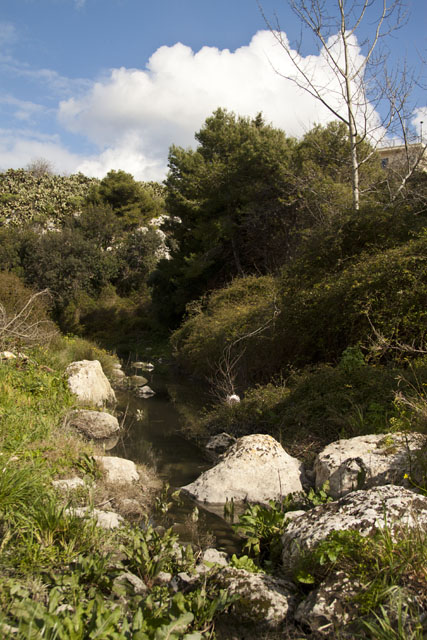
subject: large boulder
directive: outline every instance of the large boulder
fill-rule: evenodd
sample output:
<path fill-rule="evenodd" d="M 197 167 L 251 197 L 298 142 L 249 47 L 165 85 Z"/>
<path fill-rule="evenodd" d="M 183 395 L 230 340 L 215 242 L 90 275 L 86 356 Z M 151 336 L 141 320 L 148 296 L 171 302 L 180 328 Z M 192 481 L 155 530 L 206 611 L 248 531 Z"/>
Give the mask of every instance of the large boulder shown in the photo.
<path fill-rule="evenodd" d="M 405 485 L 405 476 L 409 471 L 416 476 L 422 448 L 427 446 L 427 436 L 419 433 L 395 433 L 360 436 L 331 443 L 317 456 L 314 467 L 316 478 L 316 487 L 320 488 L 327 481 L 329 485 L 329 493 L 335 498 L 341 497 L 353 490 L 388 484 Z"/>
<path fill-rule="evenodd" d="M 366 536 L 378 529 L 388 527 L 393 534 L 401 527 L 427 529 L 427 498 L 400 486 L 388 485 L 373 488 L 368 490 L 361 490 L 350 493 L 336 501 L 316 507 L 295 519 L 288 524 L 282 537 L 283 549 L 283 562 L 286 568 L 293 568 L 303 552 L 314 548 L 334 530 L 357 530 L 361 535 Z"/>
<path fill-rule="evenodd" d="M 81 403 L 102 406 L 106 404 L 114 404 L 116 400 L 115 394 L 111 386 L 102 369 L 100 362 L 96 360 L 91 361 L 87 360 L 83 360 L 71 363 L 65 371 L 68 377 L 68 385 L 72 393 L 76 395 Z"/>
<path fill-rule="evenodd" d="M 119 424 L 117 418 L 106 412 L 86 410 L 77 410 L 70 412 L 67 421 L 67 426 L 71 426 L 90 439 L 101 439 L 110 438 L 119 431 Z"/>
<path fill-rule="evenodd" d="M 137 471 L 135 463 L 133 461 L 122 458 L 111 456 L 95 456 L 95 459 L 99 466 L 104 472 L 107 482 L 113 484 L 130 484 L 139 480 L 139 475 Z"/>
<path fill-rule="evenodd" d="M 275 439 L 268 435 L 256 434 L 240 438 L 226 452 L 218 464 L 205 472 L 195 481 L 183 487 L 184 491 L 197 500 L 209 503 L 223 503 L 232 499 L 237 502 L 246 500 L 252 502 L 267 503 L 272 499 L 278 499 L 291 493 L 302 491 L 301 477 L 302 465 L 297 459 L 290 456 Z"/>
<path fill-rule="evenodd" d="M 273 629 L 281 625 L 293 610 L 295 603 L 295 587 L 288 581 L 261 573 L 252 573 L 245 570 L 231 567 L 225 567 L 220 570 L 215 579 L 221 588 L 226 588 L 230 595 L 236 595 L 240 597 L 233 606 L 233 613 L 243 621 Z"/>

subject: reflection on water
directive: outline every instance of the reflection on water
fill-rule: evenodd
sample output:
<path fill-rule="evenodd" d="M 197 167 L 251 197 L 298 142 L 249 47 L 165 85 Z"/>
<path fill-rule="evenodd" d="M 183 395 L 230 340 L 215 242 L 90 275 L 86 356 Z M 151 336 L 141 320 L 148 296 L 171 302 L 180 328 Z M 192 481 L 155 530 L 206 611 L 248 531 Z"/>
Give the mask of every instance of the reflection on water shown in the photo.
<path fill-rule="evenodd" d="M 188 421 L 196 421 L 198 412 L 207 401 L 205 394 L 198 388 L 191 384 L 184 384 L 159 375 L 143 372 L 149 380 L 148 384 L 156 391 L 156 395 L 147 399 L 139 398 L 130 392 L 118 392 L 119 410 L 123 411 L 126 416 L 124 424 L 125 434 L 112 453 L 142 463 L 154 465 L 160 478 L 175 489 L 193 481 L 212 464 L 197 445 L 185 438 L 181 433 Z M 201 515 L 201 524 L 205 523 L 206 529 L 215 536 L 217 546 L 231 552 L 238 551 L 238 540 L 229 524 L 215 513 L 222 513 L 222 507 L 211 512 L 198 505 Z M 179 524 L 185 522 L 196 503 L 183 496 L 182 505 L 173 507 L 170 512 L 171 517 Z"/>

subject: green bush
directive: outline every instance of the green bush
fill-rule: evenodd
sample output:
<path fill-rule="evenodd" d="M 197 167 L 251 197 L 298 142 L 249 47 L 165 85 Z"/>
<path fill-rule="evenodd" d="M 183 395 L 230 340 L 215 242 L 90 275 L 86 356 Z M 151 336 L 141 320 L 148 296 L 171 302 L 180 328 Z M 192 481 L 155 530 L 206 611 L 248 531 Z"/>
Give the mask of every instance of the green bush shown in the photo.
<path fill-rule="evenodd" d="M 72 214 L 81 212 L 84 201 L 87 196 L 92 185 L 98 183 L 96 179 L 86 177 L 82 174 L 63 176 L 49 174 L 35 175 L 30 171 L 10 169 L 0 175 L 0 190 L 2 197 L 0 204 L 0 224 L 15 226 L 22 226 L 29 223 L 45 226 L 49 222 L 57 223 Z"/>
<path fill-rule="evenodd" d="M 362 365 L 358 358 L 350 368 L 348 357 L 343 357 L 341 365 L 334 367 L 325 365 L 295 373 L 287 379 L 286 384 L 259 386 L 248 390 L 240 404 L 229 406 L 221 403 L 207 411 L 203 417 L 203 425 L 209 433 L 226 431 L 237 436 L 255 433 L 268 433 L 281 442 L 283 446 L 299 456 L 310 458 L 325 445 L 337 439 L 398 430 L 424 430 L 426 409 L 421 394 L 427 379 L 427 372 L 423 364 L 406 370 L 380 365 Z M 398 391 L 405 398 L 413 399 L 412 405 L 398 406 L 396 399 Z M 421 390 L 415 395 L 415 384 Z"/>
<path fill-rule="evenodd" d="M 177 354 L 180 364 L 197 376 L 211 379 L 213 387 L 221 387 L 227 377 L 233 377 L 237 372 L 236 385 L 245 385 L 256 374 L 260 375 L 261 370 L 266 379 L 275 360 L 273 353 L 272 337 L 277 313 L 275 280 L 272 276 L 237 278 L 228 287 L 213 292 L 208 298 L 195 302 L 188 306 L 188 318 L 172 336 L 171 343 Z"/>
<path fill-rule="evenodd" d="M 398 247 L 365 256 L 339 274 L 328 276 L 309 286 L 301 286 L 299 279 L 293 279 L 285 273 L 282 278 L 281 300 L 280 304 L 281 312 L 277 324 L 275 338 L 276 344 L 281 344 L 284 363 L 302 364 L 319 361 L 336 361 L 347 346 L 361 343 L 372 347 L 372 356 L 399 360 L 408 355 L 394 348 L 399 343 L 422 346 L 424 340 L 427 315 L 425 302 L 427 294 L 427 235 L 425 234 Z"/>

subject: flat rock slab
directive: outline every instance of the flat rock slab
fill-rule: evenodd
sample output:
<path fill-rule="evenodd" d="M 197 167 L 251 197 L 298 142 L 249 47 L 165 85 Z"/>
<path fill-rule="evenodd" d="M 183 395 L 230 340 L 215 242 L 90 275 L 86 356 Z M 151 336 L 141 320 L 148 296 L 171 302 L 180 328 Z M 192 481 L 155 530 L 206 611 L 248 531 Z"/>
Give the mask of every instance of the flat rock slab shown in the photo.
<path fill-rule="evenodd" d="M 140 479 L 134 461 L 112 456 L 95 456 L 96 461 L 105 474 L 107 482 L 114 484 L 130 484 Z"/>
<path fill-rule="evenodd" d="M 360 436 L 337 441 L 330 444 L 317 456 L 314 467 L 316 478 L 316 488 L 322 487 L 325 482 L 329 482 L 329 492 L 334 498 L 338 498 L 356 489 L 364 489 L 387 484 L 407 485 L 404 475 L 410 471 L 416 480 L 417 472 L 423 447 L 427 447 L 427 436 L 419 433 L 395 433 Z"/>
<path fill-rule="evenodd" d="M 184 491 L 197 500 L 208 503 L 223 503 L 232 499 L 238 502 L 246 500 L 252 502 L 267 503 L 272 499 L 278 499 L 290 493 L 302 491 L 301 477 L 302 465 L 297 459 L 290 456 L 275 439 L 268 435 L 256 434 L 240 438 L 225 453 L 219 463 L 199 476 L 194 482 L 183 487 Z"/>
<path fill-rule="evenodd" d="M 106 412 L 86 410 L 74 410 L 68 415 L 67 422 L 67 426 L 71 426 L 90 439 L 101 439 L 110 438 L 119 431 L 119 424 L 117 418 Z"/>
<path fill-rule="evenodd" d="M 355 491 L 333 502 L 315 507 L 288 524 L 282 537 L 283 549 L 283 562 L 285 567 L 290 568 L 294 567 L 302 552 L 313 549 L 333 531 L 340 530 L 357 530 L 361 535 L 366 536 L 379 529 L 389 527 L 392 533 L 402 527 L 427 529 L 427 498 L 400 486 L 388 485 L 365 490 Z"/>
<path fill-rule="evenodd" d="M 86 404 L 91 404 L 97 406 L 102 406 L 106 404 L 114 404 L 116 400 L 115 394 L 111 386 L 102 369 L 100 362 L 96 360 L 91 361 L 87 360 L 72 362 L 67 368 L 65 373 L 68 377 L 68 385 L 71 392 L 76 395 L 80 402 Z"/>

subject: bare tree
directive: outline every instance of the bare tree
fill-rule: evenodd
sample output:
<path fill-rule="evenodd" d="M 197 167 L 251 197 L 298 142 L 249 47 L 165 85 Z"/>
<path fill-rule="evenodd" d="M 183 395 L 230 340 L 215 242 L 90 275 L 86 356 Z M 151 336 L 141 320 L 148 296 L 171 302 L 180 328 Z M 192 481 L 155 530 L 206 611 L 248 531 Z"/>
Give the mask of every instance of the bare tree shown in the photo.
<path fill-rule="evenodd" d="M 34 176 L 34 177 L 39 178 L 45 175 L 52 175 L 54 171 L 53 170 L 53 166 L 51 162 L 45 158 L 39 157 L 40 158 L 35 158 L 27 165 L 26 170 Z"/>
<path fill-rule="evenodd" d="M 13 346 L 25 344 L 37 344 L 44 343 L 58 333 L 57 329 L 52 321 L 48 319 L 43 310 L 43 300 L 50 297 L 49 291 L 46 289 L 39 292 L 29 294 L 26 299 L 22 299 L 15 305 L 9 307 L 0 301 L 0 344 L 3 348 L 6 346 Z"/>
<path fill-rule="evenodd" d="M 265 318 L 263 323 L 251 330 L 241 334 L 231 342 L 226 343 L 220 357 L 213 367 L 214 375 L 208 378 L 212 390 L 212 394 L 223 403 L 230 396 L 236 395 L 236 381 L 240 373 L 238 367 L 239 363 L 245 354 L 247 346 L 247 341 L 260 336 L 266 332 L 273 326 L 280 313 L 280 311 L 277 305 L 276 295 L 274 295 L 271 302 L 270 314 Z"/>
<path fill-rule="evenodd" d="M 292 46 L 281 29 L 277 14 L 273 20 L 268 19 L 259 2 L 259 8 L 270 31 L 293 64 L 295 72 L 289 75 L 276 70 L 281 75 L 308 93 L 326 107 L 335 117 L 346 125 L 350 144 L 353 204 L 355 211 L 360 207 L 360 194 L 359 176 L 360 168 L 372 154 L 361 154 L 362 145 L 367 140 L 374 148 L 387 133 L 396 135 L 396 126 L 400 127 L 400 136 L 404 141 L 405 148 L 409 151 L 409 135 L 407 123 L 408 100 L 416 80 L 405 67 L 390 74 L 387 69 L 387 52 L 384 47 L 384 39 L 402 26 L 406 20 L 404 0 L 336 0 L 332 3 L 324 0 L 286 0 L 300 21 L 302 28 L 299 41 Z M 324 85 L 302 55 L 303 33 L 308 31 L 314 37 L 319 53 L 330 69 L 334 82 Z M 409 163 L 405 184 L 416 168 L 424 152 L 425 146 Z"/>

